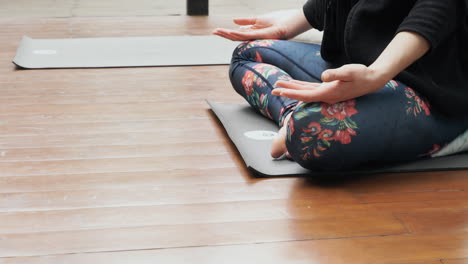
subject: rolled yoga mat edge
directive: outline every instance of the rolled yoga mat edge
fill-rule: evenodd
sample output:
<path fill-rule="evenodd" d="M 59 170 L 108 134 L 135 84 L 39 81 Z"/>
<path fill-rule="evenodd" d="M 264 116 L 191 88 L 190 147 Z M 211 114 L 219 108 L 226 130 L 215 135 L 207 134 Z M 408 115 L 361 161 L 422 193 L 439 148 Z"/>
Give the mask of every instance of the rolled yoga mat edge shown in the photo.
<path fill-rule="evenodd" d="M 83 68 L 143 67 L 164 66 L 229 65 L 234 48 L 240 44 L 217 36 L 173 36 L 139 37 L 101 38 L 79 38 L 57 39 L 33 39 L 25 35 L 20 42 L 13 63 L 19 67 L 25 69 Z"/>
<path fill-rule="evenodd" d="M 364 175 L 372 174 L 437 171 L 462 170 L 468 169 L 468 152 L 455 155 L 420 160 L 404 163 L 392 165 L 368 167 L 362 169 L 349 171 L 320 172 L 307 170 L 291 160 L 274 160 L 270 155 L 271 142 L 278 130 L 278 126 L 273 122 L 265 118 L 255 111 L 247 104 L 226 104 L 207 101 L 213 111 L 224 127 L 231 140 L 238 150 L 248 169 L 257 177 L 312 176 L 316 177 L 335 176 Z"/>

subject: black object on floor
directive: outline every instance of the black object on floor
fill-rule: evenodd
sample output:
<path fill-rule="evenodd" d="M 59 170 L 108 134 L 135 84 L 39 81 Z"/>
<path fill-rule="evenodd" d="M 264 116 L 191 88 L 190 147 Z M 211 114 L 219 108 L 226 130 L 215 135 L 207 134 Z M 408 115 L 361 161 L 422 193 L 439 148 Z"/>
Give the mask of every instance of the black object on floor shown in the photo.
<path fill-rule="evenodd" d="M 187 9 L 187 15 L 192 16 L 208 16 L 209 14 L 209 0 L 188 0 L 186 1 Z"/>

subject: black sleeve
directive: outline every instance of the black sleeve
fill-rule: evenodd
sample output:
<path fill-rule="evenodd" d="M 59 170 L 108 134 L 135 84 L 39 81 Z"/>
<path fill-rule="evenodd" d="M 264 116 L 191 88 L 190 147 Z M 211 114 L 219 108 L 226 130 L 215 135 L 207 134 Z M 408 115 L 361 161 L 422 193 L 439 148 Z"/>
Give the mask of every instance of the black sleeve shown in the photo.
<path fill-rule="evenodd" d="M 403 31 L 409 31 L 417 33 L 426 39 L 429 43 L 432 49 L 436 48 L 441 41 L 442 41 L 456 29 L 457 23 L 457 0 L 417 0 L 411 11 L 398 28 L 397 33 Z"/>
<path fill-rule="evenodd" d="M 304 4 L 303 8 L 304 14 L 310 25 L 314 28 L 318 30 L 322 31 L 324 27 L 324 18 L 326 10 L 326 4 L 327 0 L 309 0 Z"/>

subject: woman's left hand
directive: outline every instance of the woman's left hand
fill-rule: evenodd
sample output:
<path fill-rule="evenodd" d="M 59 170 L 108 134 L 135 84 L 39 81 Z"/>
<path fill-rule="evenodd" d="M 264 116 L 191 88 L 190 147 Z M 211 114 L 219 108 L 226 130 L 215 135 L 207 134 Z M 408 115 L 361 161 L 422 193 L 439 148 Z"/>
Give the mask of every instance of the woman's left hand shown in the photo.
<path fill-rule="evenodd" d="M 377 70 L 371 68 L 361 64 L 348 64 L 336 69 L 325 70 L 322 75 L 322 79 L 323 83 L 313 83 L 294 80 L 288 81 L 279 81 L 275 84 L 277 88 L 272 91 L 273 95 L 286 97 L 306 102 L 323 102 L 331 104 L 359 97 L 376 91 L 382 88 L 389 80 Z"/>

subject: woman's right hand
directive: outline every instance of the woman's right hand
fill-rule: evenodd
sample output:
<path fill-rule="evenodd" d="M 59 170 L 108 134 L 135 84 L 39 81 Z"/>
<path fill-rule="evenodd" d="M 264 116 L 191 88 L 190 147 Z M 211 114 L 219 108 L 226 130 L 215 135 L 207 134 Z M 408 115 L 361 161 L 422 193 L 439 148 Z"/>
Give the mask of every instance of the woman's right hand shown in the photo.
<path fill-rule="evenodd" d="M 234 30 L 222 28 L 218 28 L 213 31 L 213 34 L 235 41 L 242 41 L 258 39 L 289 39 L 311 28 L 304 15 L 302 10 L 289 10 L 287 11 L 280 11 L 267 14 L 254 18 L 240 18 L 234 19 L 234 23 L 242 27 L 240 29 Z"/>

